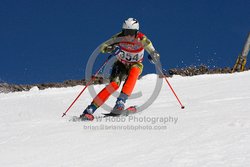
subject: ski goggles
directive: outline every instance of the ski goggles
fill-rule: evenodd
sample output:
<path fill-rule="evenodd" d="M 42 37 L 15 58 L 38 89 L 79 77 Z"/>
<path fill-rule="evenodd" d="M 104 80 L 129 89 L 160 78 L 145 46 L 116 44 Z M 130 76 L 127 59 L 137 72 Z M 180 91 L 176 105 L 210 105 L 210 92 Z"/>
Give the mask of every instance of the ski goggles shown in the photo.
<path fill-rule="evenodd" d="M 137 34 L 138 30 L 130 29 L 123 29 L 122 32 L 124 36 L 129 36 L 127 35 L 133 36 Z"/>

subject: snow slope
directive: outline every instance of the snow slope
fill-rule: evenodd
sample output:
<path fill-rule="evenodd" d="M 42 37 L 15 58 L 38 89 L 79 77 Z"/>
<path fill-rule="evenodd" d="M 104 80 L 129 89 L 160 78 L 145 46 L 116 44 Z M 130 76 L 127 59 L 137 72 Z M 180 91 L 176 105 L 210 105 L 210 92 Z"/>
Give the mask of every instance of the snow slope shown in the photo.
<path fill-rule="evenodd" d="M 0 167 L 66 167 L 88 166 L 95 167 L 99 166 L 106 167 L 118 166 L 123 167 L 133 166 L 140 167 L 148 166 L 189 167 L 246 167 L 250 165 L 250 72 L 219 75 L 206 75 L 191 77 L 185 77 L 175 76 L 169 80 L 186 108 L 182 110 L 165 82 L 157 99 L 152 105 L 141 113 L 133 116 L 115 120 L 97 119 L 93 122 L 69 122 L 70 118 L 75 115 L 80 115 L 82 111 L 91 101 L 90 93 L 86 91 L 64 118 L 60 118 L 62 114 L 77 95 L 83 89 L 82 85 L 71 88 L 48 89 L 41 91 L 35 88 L 28 92 L 21 92 L 5 94 L 0 94 Z M 138 82 L 135 89 L 142 92 L 143 96 L 137 99 L 128 100 L 128 105 L 136 104 L 140 105 L 151 95 L 155 81 L 156 75 L 147 75 Z M 110 106 L 114 105 L 115 98 L 111 97 L 107 102 Z M 99 116 L 106 111 L 101 108 L 94 115 Z M 95 85 L 95 90 L 101 90 L 105 85 Z"/>

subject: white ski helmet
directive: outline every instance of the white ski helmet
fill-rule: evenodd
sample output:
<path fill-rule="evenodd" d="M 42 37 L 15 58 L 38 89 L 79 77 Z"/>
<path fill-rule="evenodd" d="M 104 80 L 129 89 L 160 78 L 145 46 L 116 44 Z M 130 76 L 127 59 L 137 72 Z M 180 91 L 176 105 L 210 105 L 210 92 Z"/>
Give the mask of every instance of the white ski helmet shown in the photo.
<path fill-rule="evenodd" d="M 122 29 L 126 29 L 137 30 L 138 32 L 139 28 L 139 23 L 136 19 L 132 18 L 128 18 L 128 19 L 124 21 L 122 28 Z"/>

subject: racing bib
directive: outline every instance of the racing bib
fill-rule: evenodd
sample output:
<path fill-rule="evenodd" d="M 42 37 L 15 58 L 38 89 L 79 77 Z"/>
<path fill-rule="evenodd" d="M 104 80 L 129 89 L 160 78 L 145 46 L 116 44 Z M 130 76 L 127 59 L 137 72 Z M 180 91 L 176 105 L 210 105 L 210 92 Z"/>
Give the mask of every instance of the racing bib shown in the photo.
<path fill-rule="evenodd" d="M 116 55 L 118 60 L 119 60 L 123 63 L 129 63 L 142 62 L 144 54 L 144 49 L 141 44 L 142 43 L 136 42 L 131 42 L 126 41 L 126 42 L 119 42 L 120 52 Z"/>

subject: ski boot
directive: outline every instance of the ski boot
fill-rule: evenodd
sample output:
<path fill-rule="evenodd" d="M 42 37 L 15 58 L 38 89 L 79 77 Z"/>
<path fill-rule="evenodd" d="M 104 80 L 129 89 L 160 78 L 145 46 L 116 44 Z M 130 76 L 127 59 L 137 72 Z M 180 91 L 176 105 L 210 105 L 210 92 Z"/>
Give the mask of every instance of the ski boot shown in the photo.
<path fill-rule="evenodd" d="M 125 104 L 128 97 L 126 94 L 122 93 L 121 93 L 119 97 L 118 97 L 115 105 L 111 113 L 113 113 L 119 115 L 123 112 L 125 108 Z"/>
<path fill-rule="evenodd" d="M 116 104 L 113 109 L 114 110 L 124 110 L 125 106 L 125 101 L 122 99 L 118 98 L 116 102 Z"/>
<path fill-rule="evenodd" d="M 79 117 L 81 121 L 93 121 L 94 119 L 93 113 L 94 113 L 97 108 L 94 104 L 92 104 L 88 106 L 83 112 L 80 116 L 81 117 Z"/>

